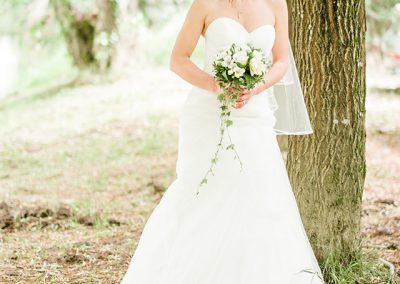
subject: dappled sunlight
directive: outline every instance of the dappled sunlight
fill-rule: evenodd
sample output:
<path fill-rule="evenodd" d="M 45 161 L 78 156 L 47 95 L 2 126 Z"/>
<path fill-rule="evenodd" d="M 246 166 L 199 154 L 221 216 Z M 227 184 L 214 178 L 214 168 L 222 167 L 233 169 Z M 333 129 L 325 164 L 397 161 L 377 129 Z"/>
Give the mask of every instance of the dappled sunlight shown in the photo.
<path fill-rule="evenodd" d="M 26 2 L 0 3 L 1 13 L 0 26 L 5 33 L 0 38 L 0 240 L 2 247 L 0 258 L 0 283 L 118 283 L 126 269 L 148 217 L 176 177 L 179 119 L 183 105 L 192 86 L 168 68 L 170 52 L 184 18 L 186 6 L 179 1 L 163 2 L 163 11 L 151 1 L 144 7 L 137 7 L 128 0 L 117 1 L 121 4 L 118 40 L 104 27 L 104 41 L 96 47 L 85 41 L 85 37 L 76 40 L 86 47 L 76 54 L 87 52 L 89 58 L 74 58 L 64 38 L 57 18 L 47 1 L 37 0 L 28 5 L 32 10 L 35 2 L 41 10 L 25 20 Z M 388 22 L 378 14 L 370 14 L 369 23 L 382 23 L 382 27 L 369 30 L 367 70 L 366 123 L 367 132 L 366 155 L 367 168 L 363 199 L 362 225 L 363 251 L 371 251 L 400 269 L 400 93 L 399 22 L 387 33 Z M 92 8 L 93 3 L 88 1 L 73 13 L 76 23 L 97 27 L 98 11 Z M 204 40 L 202 36 L 191 58 L 202 68 Z M 390 40 L 383 42 L 380 31 L 390 34 Z M 87 61 L 89 66 L 77 66 L 80 60 Z"/>
<path fill-rule="evenodd" d="M 4 36 L 0 37 L 0 99 L 4 98 L 8 93 L 12 87 L 15 82 L 17 76 L 18 62 L 18 51 L 16 46 L 12 39 Z"/>

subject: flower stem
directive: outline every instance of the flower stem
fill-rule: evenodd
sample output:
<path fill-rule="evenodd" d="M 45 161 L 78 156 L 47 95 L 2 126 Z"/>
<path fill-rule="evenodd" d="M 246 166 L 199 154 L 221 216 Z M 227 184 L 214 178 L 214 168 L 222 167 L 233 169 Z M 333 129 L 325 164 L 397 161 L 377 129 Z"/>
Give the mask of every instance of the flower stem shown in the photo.
<path fill-rule="evenodd" d="M 225 97 L 225 93 L 220 94 L 218 97 L 221 103 L 220 107 L 221 111 L 220 118 L 220 128 L 219 126 L 220 133 L 220 137 L 219 141 L 217 145 L 218 146 L 213 158 L 211 160 L 211 165 L 205 174 L 199 185 L 197 189 L 196 196 L 199 194 L 199 187 L 208 182 L 208 176 L 210 173 L 214 175 L 213 170 L 218 160 L 218 155 L 220 151 L 223 147 L 223 138 L 226 131 L 230 142 L 230 145 L 225 149 L 229 150 L 233 150 L 235 155 L 239 162 L 242 170 L 243 166 L 242 162 L 235 148 L 230 135 L 228 127 L 231 126 L 233 122 L 229 118 L 231 111 L 230 106 L 235 102 L 237 98 L 237 94 L 238 90 L 235 90 L 233 96 L 229 97 L 229 99 Z M 228 91 L 224 88 L 224 92 Z"/>
<path fill-rule="evenodd" d="M 243 164 L 235 148 L 232 148 L 232 149 L 234 152 L 235 156 L 238 160 L 240 164 L 241 170 L 241 172 L 243 168 Z M 233 144 L 229 131 L 228 127 L 227 129 L 227 133 L 229 140 L 231 144 L 232 146 Z"/>

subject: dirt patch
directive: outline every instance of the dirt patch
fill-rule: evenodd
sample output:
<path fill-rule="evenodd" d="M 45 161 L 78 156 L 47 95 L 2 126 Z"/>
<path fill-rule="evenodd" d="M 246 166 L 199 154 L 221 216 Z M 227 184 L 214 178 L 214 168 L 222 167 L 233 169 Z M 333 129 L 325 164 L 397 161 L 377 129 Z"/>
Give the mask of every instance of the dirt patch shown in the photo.
<path fill-rule="evenodd" d="M 12 216 L 10 208 L 7 203 L 3 202 L 1 203 L 0 204 L 0 229 L 6 229 L 13 225 L 13 221 L 13 216 Z"/>
<path fill-rule="evenodd" d="M 398 138 L 400 134 L 399 130 L 391 131 L 382 131 L 373 129 L 368 131 L 367 136 L 367 175 L 363 197 L 363 210 L 362 221 L 363 247 L 368 250 L 372 250 L 378 253 L 381 258 L 391 263 L 395 266 L 397 275 L 400 276 L 400 177 L 398 173 L 400 172 L 400 146 L 398 142 Z"/>
<path fill-rule="evenodd" d="M 95 226 L 97 224 L 108 226 L 120 226 L 123 222 L 113 218 L 107 218 L 102 216 L 101 212 L 96 212 L 92 214 L 83 214 L 72 208 L 65 205 L 61 205 L 55 209 L 45 205 L 37 205 L 33 206 L 29 205 L 15 206 L 2 202 L 0 205 L 0 227 L 4 233 L 14 232 L 20 230 L 27 230 L 32 231 L 49 227 L 54 230 L 61 229 L 66 229 L 70 227 L 72 222 L 86 226 L 91 227 Z"/>

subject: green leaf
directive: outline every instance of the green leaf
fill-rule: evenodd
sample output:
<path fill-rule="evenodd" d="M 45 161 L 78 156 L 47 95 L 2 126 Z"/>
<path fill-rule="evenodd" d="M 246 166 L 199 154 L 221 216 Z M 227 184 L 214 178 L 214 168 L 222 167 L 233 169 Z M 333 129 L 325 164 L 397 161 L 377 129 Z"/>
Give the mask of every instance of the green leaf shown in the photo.
<path fill-rule="evenodd" d="M 251 82 L 252 78 L 252 76 L 250 74 L 246 73 L 245 72 L 244 77 L 246 81 L 247 82 Z"/>
<path fill-rule="evenodd" d="M 231 144 L 227 146 L 226 149 L 227 150 L 232 149 L 233 151 L 234 147 L 234 144 Z"/>
<path fill-rule="evenodd" d="M 233 121 L 228 119 L 226 122 L 226 126 L 228 127 L 232 125 L 233 123 Z"/>
<path fill-rule="evenodd" d="M 228 81 L 228 79 L 229 81 L 228 76 L 226 69 L 223 73 L 222 71 L 222 75 L 224 78 L 225 79 Z"/>

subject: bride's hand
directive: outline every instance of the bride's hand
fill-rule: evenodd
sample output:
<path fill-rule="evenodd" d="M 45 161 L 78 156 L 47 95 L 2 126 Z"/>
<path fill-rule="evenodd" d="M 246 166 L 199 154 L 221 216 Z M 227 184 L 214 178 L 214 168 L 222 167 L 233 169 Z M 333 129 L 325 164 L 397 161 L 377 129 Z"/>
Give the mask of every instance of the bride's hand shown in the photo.
<path fill-rule="evenodd" d="M 242 108 L 251 98 L 252 97 L 257 94 L 257 90 L 258 89 L 254 88 L 250 90 L 245 88 L 242 88 L 241 92 L 236 102 L 235 108 L 238 109 Z"/>
<path fill-rule="evenodd" d="M 238 98 L 236 101 L 236 105 L 232 107 L 237 108 L 242 108 L 245 103 L 245 101 L 248 101 L 253 95 L 257 94 L 257 92 L 256 88 L 250 90 L 243 88 L 242 88 Z M 214 80 L 213 92 L 217 94 L 220 94 L 222 91 L 222 89 L 218 82 Z M 228 94 L 230 92 L 234 92 L 234 87 L 229 87 L 227 91 L 229 92 L 227 93 L 225 93 L 225 97 L 228 101 L 230 98 Z"/>
<path fill-rule="evenodd" d="M 234 88 L 232 87 L 228 87 L 227 91 L 224 95 L 227 100 L 231 99 L 230 98 L 229 94 L 230 92 L 234 92 Z M 220 94 L 223 90 L 219 85 L 217 82 L 215 88 L 214 92 L 217 94 Z"/>

